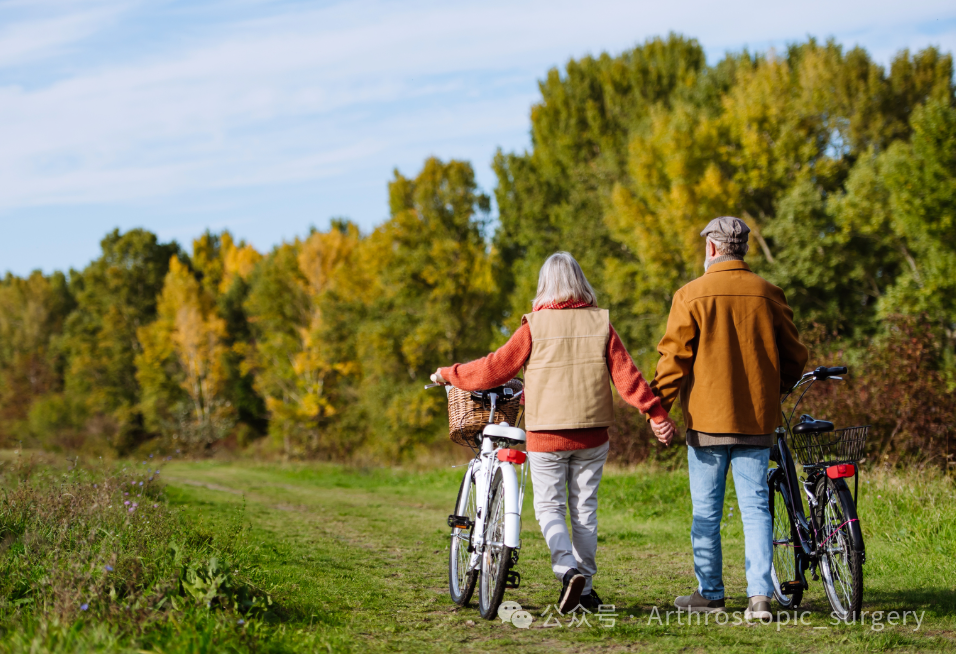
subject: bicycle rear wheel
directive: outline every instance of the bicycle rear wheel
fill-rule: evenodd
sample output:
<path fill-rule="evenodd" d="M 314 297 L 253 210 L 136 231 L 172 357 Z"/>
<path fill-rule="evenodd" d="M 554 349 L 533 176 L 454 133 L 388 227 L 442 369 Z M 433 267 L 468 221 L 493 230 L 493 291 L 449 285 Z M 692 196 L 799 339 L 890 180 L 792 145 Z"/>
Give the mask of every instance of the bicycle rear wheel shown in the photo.
<path fill-rule="evenodd" d="M 504 544 L 505 528 L 505 489 L 500 468 L 496 473 L 492 483 L 484 536 L 484 550 L 481 556 L 481 570 L 479 588 L 479 607 L 482 618 L 490 620 L 495 618 L 503 597 L 511 563 L 512 549 Z"/>
<path fill-rule="evenodd" d="M 862 579 L 862 554 L 856 551 L 851 530 L 852 523 L 857 521 L 856 509 L 845 482 L 841 479 L 835 481 L 824 475 L 818 480 L 816 488 L 817 509 L 821 530 L 820 549 L 824 553 L 820 558 L 820 566 L 826 594 L 836 617 L 843 621 L 854 620 L 859 616 L 862 605 L 863 584 Z"/>
<path fill-rule="evenodd" d="M 769 506 L 772 519 L 773 543 L 773 552 L 771 576 L 774 588 L 774 597 L 781 606 L 787 609 L 798 607 L 803 598 L 803 589 L 799 588 L 787 595 L 783 590 L 783 584 L 798 580 L 796 549 L 799 545 L 795 528 L 791 521 L 780 485 L 784 482 L 782 475 L 778 474 L 772 476 L 769 497 Z"/>
<path fill-rule="evenodd" d="M 455 507 L 455 515 L 467 517 L 473 525 L 467 528 L 453 527 L 451 531 L 449 554 L 449 589 L 452 600 L 459 606 L 467 605 L 473 594 L 477 582 L 478 569 L 468 570 L 471 554 L 472 535 L 477 514 L 477 499 L 473 468 L 470 464 L 461 483 Z"/>

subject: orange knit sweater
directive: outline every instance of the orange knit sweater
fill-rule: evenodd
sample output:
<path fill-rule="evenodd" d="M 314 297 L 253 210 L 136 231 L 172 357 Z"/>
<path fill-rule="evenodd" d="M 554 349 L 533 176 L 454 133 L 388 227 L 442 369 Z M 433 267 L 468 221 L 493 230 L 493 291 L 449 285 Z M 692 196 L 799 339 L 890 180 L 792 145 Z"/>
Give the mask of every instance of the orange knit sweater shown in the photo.
<path fill-rule="evenodd" d="M 482 359 L 441 369 L 441 376 L 454 386 L 466 390 L 480 390 L 500 385 L 513 378 L 522 368 L 531 354 L 532 342 L 530 327 L 526 323 L 516 331 L 505 345 Z M 654 395 L 614 329 L 610 326 L 610 337 L 608 343 L 606 358 L 609 371 L 617 391 L 624 400 L 647 415 L 656 423 L 666 418 L 667 414 L 661 407 L 660 399 Z M 550 452 L 583 449 L 599 446 L 608 441 L 608 428 L 597 428 L 527 432 L 527 450 L 533 452 Z"/>

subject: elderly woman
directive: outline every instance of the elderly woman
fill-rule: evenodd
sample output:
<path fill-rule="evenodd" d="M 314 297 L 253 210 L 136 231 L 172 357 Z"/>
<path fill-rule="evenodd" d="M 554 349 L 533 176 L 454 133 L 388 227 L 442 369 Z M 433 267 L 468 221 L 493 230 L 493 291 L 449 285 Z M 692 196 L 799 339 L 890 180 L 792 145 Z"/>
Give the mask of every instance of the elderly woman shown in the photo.
<path fill-rule="evenodd" d="M 525 414 L 528 455 L 533 486 L 535 513 L 551 553 L 552 568 L 562 587 L 557 609 L 563 614 L 580 606 L 592 610 L 602 603 L 591 583 L 596 572 L 597 526 L 597 493 L 609 447 L 608 427 L 614 422 L 610 379 L 623 399 L 650 417 L 660 442 L 668 445 L 673 435 L 672 424 L 610 323 L 608 310 L 596 308 L 596 295 L 576 260 L 564 251 L 551 255 L 541 268 L 532 313 L 523 316 L 521 326 L 501 349 L 479 360 L 438 369 L 432 376 L 433 382 L 448 383 L 465 390 L 479 390 L 503 384 L 525 367 Z M 565 518 L 569 508 L 573 537 L 569 535 Z"/>

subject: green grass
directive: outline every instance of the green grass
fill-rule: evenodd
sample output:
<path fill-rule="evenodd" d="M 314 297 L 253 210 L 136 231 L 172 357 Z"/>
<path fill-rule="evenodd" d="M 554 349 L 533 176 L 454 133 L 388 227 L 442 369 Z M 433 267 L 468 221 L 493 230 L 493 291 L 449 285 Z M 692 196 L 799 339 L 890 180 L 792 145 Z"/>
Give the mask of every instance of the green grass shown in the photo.
<path fill-rule="evenodd" d="M 820 582 L 812 582 L 801 610 L 808 611 L 803 624 L 745 625 L 685 624 L 661 624 L 649 619 L 656 606 L 665 620 L 676 595 L 690 593 L 696 585 L 689 539 L 690 509 L 686 470 L 607 471 L 600 494 L 599 572 L 594 585 L 605 601 L 618 607 L 616 625 L 607 629 L 591 617 L 592 626 L 547 628 L 541 615 L 556 599 L 558 584 L 550 570 L 547 550 L 533 517 L 530 494 L 525 503 L 521 561 L 522 587 L 505 593 L 536 617 L 529 630 L 481 619 L 475 607 L 455 608 L 447 595 L 447 528 L 444 524 L 456 494 L 462 470 L 353 469 L 332 465 L 177 462 L 163 467 L 165 508 L 182 533 L 169 536 L 194 535 L 189 556 L 200 562 L 216 554 L 237 562 L 236 587 L 245 583 L 267 595 L 275 604 L 257 618 L 229 607 L 208 609 L 183 602 L 177 611 L 165 605 L 135 624 L 107 618 L 95 622 L 73 612 L 54 618 L 31 604 L 12 607 L 9 594 L 4 600 L 0 644 L 5 650 L 208 652 L 218 651 L 443 652 L 450 650 L 543 652 L 586 651 L 810 651 L 955 650 L 956 642 L 956 491 L 950 479 L 927 474 L 865 473 L 859 504 L 869 560 L 864 567 L 866 624 L 833 626 Z M 722 534 L 729 610 L 742 610 L 746 606 L 742 528 L 738 517 L 727 518 Z M 885 624 L 887 611 L 924 611 L 921 627 Z M 883 611 L 882 629 L 874 629 L 868 612 Z M 732 489 L 726 506 L 736 506 Z"/>

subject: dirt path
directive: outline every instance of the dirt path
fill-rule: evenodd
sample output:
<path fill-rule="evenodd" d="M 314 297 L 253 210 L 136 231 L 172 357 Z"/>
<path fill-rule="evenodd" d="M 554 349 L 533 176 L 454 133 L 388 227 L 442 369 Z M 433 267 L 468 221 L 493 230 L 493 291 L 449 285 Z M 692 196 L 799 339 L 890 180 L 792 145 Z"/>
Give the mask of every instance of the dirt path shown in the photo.
<path fill-rule="evenodd" d="M 602 488 L 597 589 L 618 614 L 613 628 L 603 628 L 592 618 L 590 626 L 545 626 L 543 614 L 556 599 L 558 586 L 549 569 L 549 557 L 533 517 L 529 499 L 524 509 L 521 562 L 522 587 L 508 592 L 505 599 L 517 601 L 536 618 L 529 630 L 519 630 L 509 623 L 481 620 L 474 605 L 458 609 L 447 596 L 447 514 L 456 494 L 460 470 L 415 474 L 384 470 L 365 472 L 325 466 L 294 467 L 184 463 L 169 465 L 164 474 L 173 501 L 209 522 L 238 520 L 250 525 L 249 546 L 256 549 L 290 627 L 320 631 L 330 651 L 387 651 L 442 652 L 465 646 L 469 651 L 572 652 L 654 650 L 671 651 L 858 650 L 896 648 L 922 651 L 953 648 L 956 601 L 936 593 L 895 597 L 884 590 L 900 580 L 882 578 L 874 565 L 867 572 L 873 609 L 914 609 L 920 601 L 936 612 L 919 633 L 887 625 L 878 631 L 858 626 L 831 627 L 820 585 L 812 589 L 803 608 L 810 612 L 804 623 L 761 627 L 676 624 L 653 620 L 655 608 L 665 618 L 675 595 L 692 592 L 695 583 L 686 530 L 689 525 L 685 479 L 678 475 L 609 475 Z M 725 578 L 731 610 L 745 607 L 741 525 L 729 522 L 724 533 Z M 879 543 L 869 553 L 879 558 Z"/>

